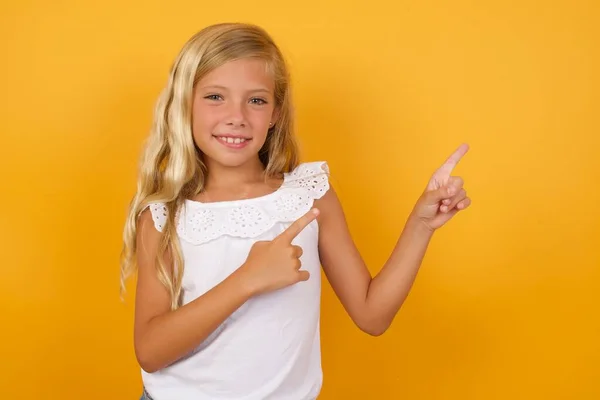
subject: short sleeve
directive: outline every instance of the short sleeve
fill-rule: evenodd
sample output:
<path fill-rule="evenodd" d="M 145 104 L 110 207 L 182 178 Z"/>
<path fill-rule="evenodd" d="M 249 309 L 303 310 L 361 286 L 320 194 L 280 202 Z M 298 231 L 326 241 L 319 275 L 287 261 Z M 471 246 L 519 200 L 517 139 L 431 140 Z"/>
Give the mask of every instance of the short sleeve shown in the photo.
<path fill-rule="evenodd" d="M 330 173 L 328 163 L 324 161 L 317 161 L 312 162 L 302 163 L 286 176 L 284 187 L 289 188 L 302 188 L 307 191 L 308 195 L 313 199 L 319 199 L 330 189 L 329 174 Z"/>
<path fill-rule="evenodd" d="M 167 207 L 162 203 L 152 203 L 147 207 L 150 209 L 155 228 L 161 233 L 163 229 L 167 220 Z"/>

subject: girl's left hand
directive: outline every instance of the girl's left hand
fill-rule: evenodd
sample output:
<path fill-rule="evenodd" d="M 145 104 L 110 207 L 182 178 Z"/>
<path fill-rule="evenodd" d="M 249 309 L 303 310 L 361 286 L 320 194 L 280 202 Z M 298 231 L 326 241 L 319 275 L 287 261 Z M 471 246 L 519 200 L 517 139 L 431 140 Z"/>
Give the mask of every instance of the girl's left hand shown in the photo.
<path fill-rule="evenodd" d="M 469 149 L 468 144 L 462 144 L 431 177 L 426 189 L 417 202 L 413 211 L 412 215 L 424 223 L 426 227 L 433 231 L 441 227 L 455 215 L 458 211 L 466 209 L 470 205 L 471 201 L 467 196 L 463 185 L 464 183 L 462 178 L 450 175 L 454 168 Z"/>

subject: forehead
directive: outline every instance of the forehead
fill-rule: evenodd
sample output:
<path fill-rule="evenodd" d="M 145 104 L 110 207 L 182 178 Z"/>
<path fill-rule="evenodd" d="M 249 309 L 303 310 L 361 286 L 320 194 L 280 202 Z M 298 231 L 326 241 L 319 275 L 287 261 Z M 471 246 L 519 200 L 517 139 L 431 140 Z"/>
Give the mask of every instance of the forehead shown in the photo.
<path fill-rule="evenodd" d="M 198 83 L 198 87 L 202 87 L 214 85 L 229 88 L 253 88 L 257 86 L 261 86 L 272 90 L 274 86 L 274 80 L 268 64 L 265 60 L 254 58 L 244 58 L 237 60 L 229 61 L 206 74 Z"/>

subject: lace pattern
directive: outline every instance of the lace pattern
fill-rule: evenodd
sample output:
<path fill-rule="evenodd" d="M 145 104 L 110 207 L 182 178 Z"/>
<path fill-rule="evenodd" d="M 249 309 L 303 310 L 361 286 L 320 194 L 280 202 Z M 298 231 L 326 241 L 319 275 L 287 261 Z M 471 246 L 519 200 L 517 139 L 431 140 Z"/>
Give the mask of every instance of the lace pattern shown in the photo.
<path fill-rule="evenodd" d="M 294 221 L 310 210 L 315 199 L 321 198 L 329 189 L 329 169 L 326 162 L 302 163 L 290 173 L 285 174 L 283 184 L 273 193 L 260 197 L 242 200 L 212 203 L 204 203 L 193 201 L 186 201 L 185 206 L 176 217 L 177 231 L 179 237 L 193 244 L 201 244 L 224 235 L 243 238 L 256 237 L 270 229 L 278 222 L 290 222 Z M 156 229 L 162 231 L 167 218 L 167 209 L 162 203 L 154 203 L 149 206 L 151 211 Z"/>

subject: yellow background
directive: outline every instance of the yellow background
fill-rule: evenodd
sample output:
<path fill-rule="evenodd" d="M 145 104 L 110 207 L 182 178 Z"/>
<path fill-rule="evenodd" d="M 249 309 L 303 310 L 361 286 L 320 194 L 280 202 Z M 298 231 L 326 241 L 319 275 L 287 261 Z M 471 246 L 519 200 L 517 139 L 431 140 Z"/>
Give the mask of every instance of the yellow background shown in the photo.
<path fill-rule="evenodd" d="M 353 326 L 327 284 L 323 296 L 323 361 L 325 381 L 321 399 L 600 399 L 600 243 L 599 78 L 600 7 L 596 1 L 377 1 L 225 2 L 105 1 L 4 1 L 0 7 L 2 174 L 2 242 L 0 396 L 4 399 L 137 399 L 141 384 L 132 348 L 132 295 L 122 305 L 118 293 L 118 257 L 126 205 L 134 190 L 138 152 L 149 127 L 152 108 L 176 51 L 190 35 L 205 25 L 223 21 L 256 22 L 269 30 L 284 50 L 292 70 L 304 160 L 327 159 L 356 241 L 373 274 L 381 268 L 396 240 L 406 216 L 434 169 L 464 140 L 472 147 L 455 172 L 465 179 L 473 205 L 436 234 L 410 296 L 391 329 L 382 337 L 370 338 Z"/>

